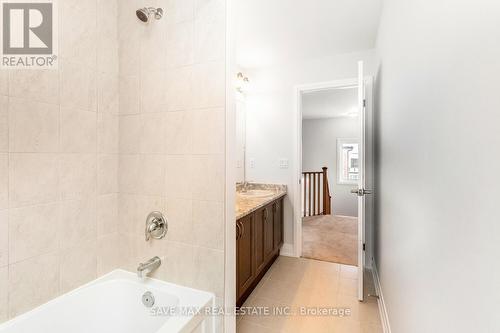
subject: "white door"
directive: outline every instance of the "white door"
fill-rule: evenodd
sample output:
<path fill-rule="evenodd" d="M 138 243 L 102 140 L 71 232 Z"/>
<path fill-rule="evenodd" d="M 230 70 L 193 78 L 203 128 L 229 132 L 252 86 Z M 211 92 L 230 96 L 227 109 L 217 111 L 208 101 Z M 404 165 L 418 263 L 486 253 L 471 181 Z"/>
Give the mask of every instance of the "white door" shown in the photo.
<path fill-rule="evenodd" d="M 358 104 L 359 110 L 360 130 L 359 153 L 359 175 L 358 188 L 351 191 L 358 196 L 358 298 L 360 302 L 364 299 L 363 280 L 364 276 L 365 256 L 365 222 L 366 218 L 365 205 L 365 195 L 370 193 L 370 191 L 366 189 L 366 139 L 366 116 L 365 87 L 363 65 L 363 61 L 358 61 Z"/>

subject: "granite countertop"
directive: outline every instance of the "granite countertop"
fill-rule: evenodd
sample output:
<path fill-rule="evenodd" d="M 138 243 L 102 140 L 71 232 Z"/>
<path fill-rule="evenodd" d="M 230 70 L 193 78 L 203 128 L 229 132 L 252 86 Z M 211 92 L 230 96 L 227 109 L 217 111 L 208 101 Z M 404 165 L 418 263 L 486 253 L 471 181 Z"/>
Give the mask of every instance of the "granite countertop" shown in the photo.
<path fill-rule="evenodd" d="M 286 195 L 287 192 L 286 185 L 266 184 L 249 183 L 246 188 L 246 192 L 242 190 L 241 184 L 236 185 L 236 218 L 237 220 L 249 214 L 273 201 Z"/>

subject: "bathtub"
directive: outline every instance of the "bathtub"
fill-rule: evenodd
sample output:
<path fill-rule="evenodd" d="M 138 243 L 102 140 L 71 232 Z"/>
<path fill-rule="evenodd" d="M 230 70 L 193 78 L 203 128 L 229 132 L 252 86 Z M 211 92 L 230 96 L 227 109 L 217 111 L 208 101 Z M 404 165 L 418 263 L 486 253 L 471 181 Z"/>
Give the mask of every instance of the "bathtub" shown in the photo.
<path fill-rule="evenodd" d="M 206 310 L 213 306 L 214 302 L 213 294 L 147 278 L 141 281 L 135 274 L 121 270 L 116 270 L 108 274 L 17 317 L 5 323 L 0 326 L 0 333 L 110 333 L 134 333 L 197 332 L 214 333 L 213 319 Z M 144 305 L 142 299 L 143 294 L 148 291 L 152 293 L 155 300 L 153 306 L 149 308 Z"/>

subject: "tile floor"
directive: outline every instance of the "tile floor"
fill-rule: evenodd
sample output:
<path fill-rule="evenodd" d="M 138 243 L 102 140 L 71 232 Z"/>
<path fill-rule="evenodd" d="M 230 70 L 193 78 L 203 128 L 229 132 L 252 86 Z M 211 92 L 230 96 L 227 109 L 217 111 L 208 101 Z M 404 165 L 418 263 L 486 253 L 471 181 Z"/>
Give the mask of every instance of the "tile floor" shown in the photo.
<path fill-rule="evenodd" d="M 245 307 L 260 307 L 271 310 L 276 307 L 287 307 L 292 311 L 300 311 L 300 307 L 306 307 L 311 310 L 316 309 L 350 309 L 350 315 L 339 316 L 331 315 L 318 316 L 310 315 L 277 315 L 273 316 L 252 314 L 240 315 L 237 320 L 237 333 L 293 333 L 297 332 L 318 333 L 382 333 L 377 303 L 375 299 L 369 298 L 364 302 L 358 302 L 356 295 L 357 281 L 357 267 L 302 258 L 279 257 L 244 304 Z M 374 294 L 370 274 L 365 274 L 367 282 L 365 287 L 366 293 Z"/>

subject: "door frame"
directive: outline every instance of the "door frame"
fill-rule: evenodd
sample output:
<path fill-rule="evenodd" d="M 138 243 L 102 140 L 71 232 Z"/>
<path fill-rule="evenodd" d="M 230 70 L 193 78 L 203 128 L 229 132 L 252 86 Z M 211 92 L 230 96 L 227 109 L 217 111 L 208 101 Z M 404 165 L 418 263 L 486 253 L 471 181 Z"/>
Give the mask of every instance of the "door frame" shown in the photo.
<path fill-rule="evenodd" d="M 306 93 L 333 89 L 354 88 L 358 88 L 358 78 L 354 78 L 298 85 L 294 87 L 293 106 L 294 104 L 294 136 L 296 139 L 294 143 L 294 159 L 293 157 L 294 173 L 293 200 L 294 206 L 293 210 L 294 232 L 293 253 L 295 257 L 301 257 L 302 253 L 302 234 L 301 193 L 302 153 L 302 95 Z M 369 76 L 364 76 L 365 83 L 366 103 L 366 119 L 367 133 L 370 137 L 368 138 L 366 146 L 371 152 L 370 156 L 373 157 L 373 118 L 372 114 L 373 96 L 372 92 L 373 86 L 373 77 Z M 367 174 L 373 175 L 373 162 L 366 163 L 366 170 Z M 369 238 L 367 248 L 372 246 L 373 242 Z M 367 264 L 371 264 L 371 257 L 370 260 L 364 260 Z M 368 218 L 367 223 L 371 223 L 372 218 Z M 374 211 L 370 211 L 367 215 L 372 215 Z M 367 252 L 372 253 L 371 250 L 365 252 L 365 258 Z"/>

